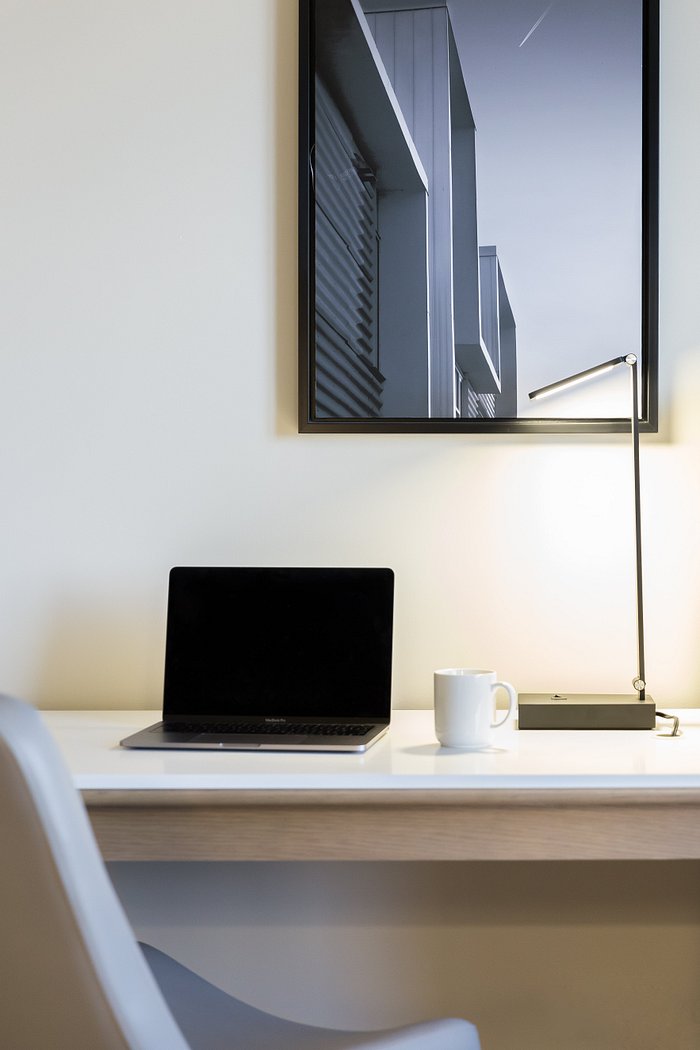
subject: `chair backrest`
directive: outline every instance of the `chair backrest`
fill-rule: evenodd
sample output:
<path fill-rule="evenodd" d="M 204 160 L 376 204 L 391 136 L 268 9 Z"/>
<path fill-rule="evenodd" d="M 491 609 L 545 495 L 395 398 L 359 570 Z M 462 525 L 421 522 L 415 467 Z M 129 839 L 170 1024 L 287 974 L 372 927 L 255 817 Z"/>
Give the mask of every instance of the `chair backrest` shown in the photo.
<path fill-rule="evenodd" d="M 85 809 L 57 748 L 34 708 L 0 695 L 0 975 L 0 1045 L 17 1050 L 80 1050 L 84 1047 L 117 1050 L 189 1050 L 157 986 L 111 884 L 94 839 Z"/>

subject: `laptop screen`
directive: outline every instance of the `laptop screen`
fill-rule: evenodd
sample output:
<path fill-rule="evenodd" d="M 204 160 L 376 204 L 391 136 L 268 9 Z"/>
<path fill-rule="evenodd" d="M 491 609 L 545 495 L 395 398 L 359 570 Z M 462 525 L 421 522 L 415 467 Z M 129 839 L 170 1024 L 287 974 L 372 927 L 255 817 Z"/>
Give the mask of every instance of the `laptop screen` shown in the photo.
<path fill-rule="evenodd" d="M 178 567 L 171 569 L 169 583 L 164 696 L 164 717 L 226 716 L 352 718 L 388 721 L 390 715 L 394 576 L 390 568 L 296 568 Z"/>

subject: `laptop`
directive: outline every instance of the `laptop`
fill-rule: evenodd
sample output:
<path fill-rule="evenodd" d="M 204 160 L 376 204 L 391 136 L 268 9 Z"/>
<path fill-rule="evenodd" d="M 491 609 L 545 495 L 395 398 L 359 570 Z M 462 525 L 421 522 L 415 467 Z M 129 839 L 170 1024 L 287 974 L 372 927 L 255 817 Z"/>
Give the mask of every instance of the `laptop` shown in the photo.
<path fill-rule="evenodd" d="M 161 721 L 120 741 L 126 748 L 245 750 L 298 750 L 363 752 L 386 732 L 390 724 L 394 577 L 391 568 L 173 567 L 169 576 L 163 710 Z"/>

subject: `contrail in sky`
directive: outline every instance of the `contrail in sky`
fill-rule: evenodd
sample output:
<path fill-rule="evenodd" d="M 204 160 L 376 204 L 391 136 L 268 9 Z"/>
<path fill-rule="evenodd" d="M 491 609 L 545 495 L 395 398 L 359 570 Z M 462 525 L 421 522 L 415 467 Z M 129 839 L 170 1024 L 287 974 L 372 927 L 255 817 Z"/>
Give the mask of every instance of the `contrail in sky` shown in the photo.
<path fill-rule="evenodd" d="M 522 47 L 541 24 L 554 5 L 553 1 L 545 10 L 529 31 L 518 47 Z"/>

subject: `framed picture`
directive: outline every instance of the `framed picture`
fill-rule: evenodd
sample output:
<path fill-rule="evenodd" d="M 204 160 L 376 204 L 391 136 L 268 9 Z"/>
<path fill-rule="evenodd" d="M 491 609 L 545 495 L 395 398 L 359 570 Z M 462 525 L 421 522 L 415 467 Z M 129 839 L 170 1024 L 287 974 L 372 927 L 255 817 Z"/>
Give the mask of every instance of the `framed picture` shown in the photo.
<path fill-rule="evenodd" d="M 530 402 L 529 392 L 620 355 L 637 354 L 640 374 L 638 413 L 641 431 L 657 429 L 658 347 L 658 0 L 300 0 L 300 238 L 299 429 L 304 432 L 605 432 L 630 430 L 631 401 L 607 378 L 591 383 L 587 394 Z"/>

